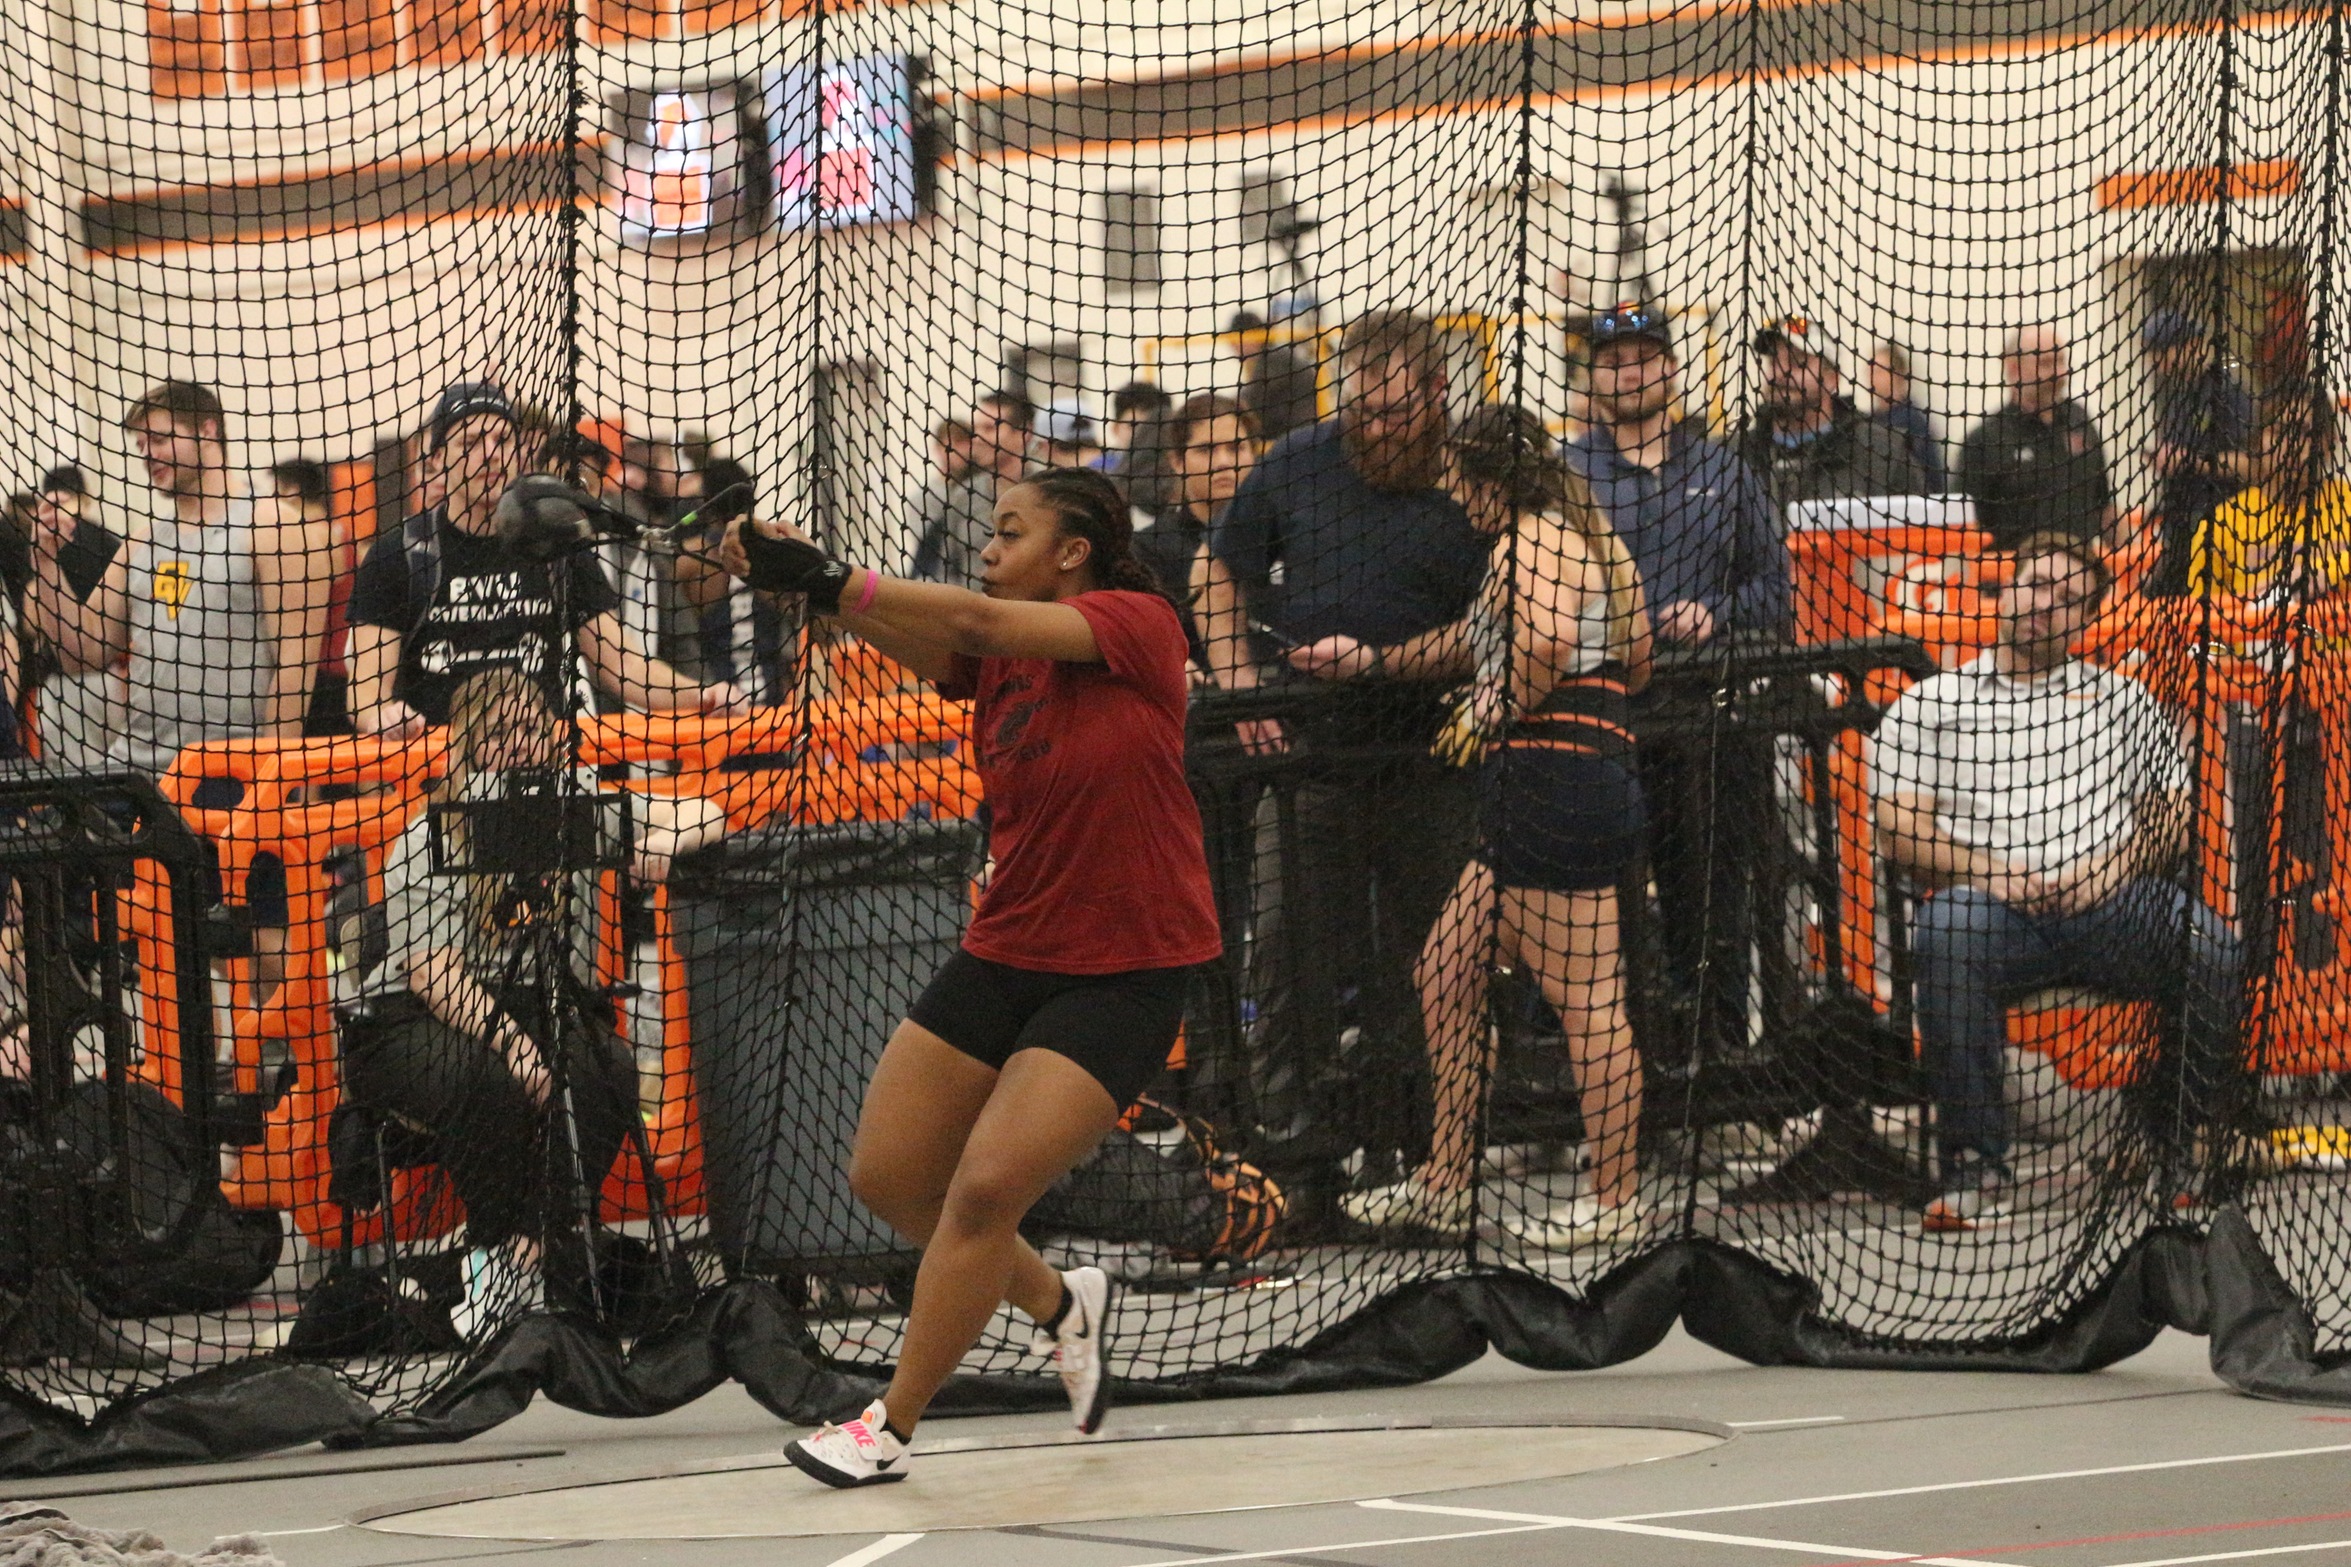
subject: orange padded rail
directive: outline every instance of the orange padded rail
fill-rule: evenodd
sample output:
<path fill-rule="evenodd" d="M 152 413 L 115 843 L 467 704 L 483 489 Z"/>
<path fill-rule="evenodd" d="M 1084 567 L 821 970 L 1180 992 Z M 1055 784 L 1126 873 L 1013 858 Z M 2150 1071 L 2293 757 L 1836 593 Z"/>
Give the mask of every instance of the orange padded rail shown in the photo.
<path fill-rule="evenodd" d="M 241 1208 L 289 1210 L 304 1233 L 318 1241 L 339 1234 L 342 1214 L 326 1202 L 327 1120 L 339 1099 L 339 1065 L 327 962 L 326 921 L 331 888 L 323 862 L 336 851 L 356 846 L 366 854 L 372 882 L 385 847 L 405 829 L 421 806 L 423 781 L 440 762 L 440 747 L 430 741 L 336 740 L 215 742 L 183 751 L 162 781 L 163 791 L 220 856 L 224 897 L 240 902 L 255 853 L 273 852 L 285 865 L 289 910 L 284 982 L 258 1012 L 244 1005 L 244 986 L 235 986 L 229 1041 L 241 1088 L 257 1088 L 264 1040 L 283 1040 L 298 1072 L 296 1086 L 268 1113 L 261 1144 L 238 1150 L 222 1189 Z M 131 894 L 130 926 L 138 943 L 150 1061 L 161 1063 L 165 1091 L 177 1093 L 169 1029 L 176 1003 L 169 904 L 156 880 L 142 878 Z M 402 1232 L 430 1234 L 454 1221 L 440 1183 L 417 1172 L 400 1172 L 393 1189 Z M 244 781 L 245 798 L 231 810 L 196 810 L 186 804 L 201 780 L 225 777 Z M 359 797 L 312 804 L 304 799 L 327 783 L 361 786 Z M 380 1216 L 354 1234 L 371 1240 L 378 1231 Z"/>
<path fill-rule="evenodd" d="M 707 770 L 738 756 L 807 756 L 847 762 L 876 747 L 961 741 L 968 733 L 969 707 L 925 692 L 765 709 L 731 715 L 622 713 L 595 718 L 581 724 L 584 762 L 676 762 L 682 770 Z"/>
<path fill-rule="evenodd" d="M 1804 644 L 1877 635 L 1884 629 L 1888 582 L 1912 583 L 1911 593 L 1946 579 L 1958 586 L 1991 549 L 1989 535 L 1974 527 L 1906 526 L 1798 530 L 1789 535 L 1796 638 Z"/>
<path fill-rule="evenodd" d="M 251 1009 L 237 984 L 228 1040 L 242 1088 L 258 1087 L 265 1041 L 282 1040 L 297 1069 L 297 1085 L 269 1112 L 261 1144 L 238 1151 L 223 1190 L 238 1207 L 289 1210 L 305 1235 L 322 1244 L 339 1238 L 344 1216 L 328 1199 L 327 1123 L 339 1099 L 339 1062 L 327 963 L 328 857 L 357 846 L 365 855 L 370 888 L 379 888 L 384 851 L 422 810 L 424 785 L 446 761 L 443 736 L 414 740 L 227 741 L 189 749 L 164 777 L 163 792 L 220 856 L 224 897 L 241 902 L 255 854 L 274 853 L 286 867 L 289 901 L 285 981 L 264 1008 Z M 969 707 L 924 694 L 889 691 L 885 668 L 855 665 L 867 693 L 854 699 L 728 716 L 623 714 L 588 720 L 581 725 L 581 760 L 666 765 L 677 771 L 626 787 L 717 800 L 737 829 L 777 818 L 810 823 L 970 815 L 979 802 L 978 780 L 963 756 Z M 662 1060 L 645 1118 L 656 1168 L 672 1213 L 698 1211 L 703 1189 L 684 963 L 673 942 L 665 887 L 653 897 L 653 928 L 661 975 Z M 149 875 L 127 897 L 126 926 L 139 945 L 148 1071 L 165 1092 L 179 1093 L 176 1043 L 168 1032 L 176 1003 L 171 917 L 159 878 Z M 436 1170 L 396 1171 L 392 1222 L 406 1240 L 445 1232 L 463 1216 Z M 633 978 L 620 926 L 618 877 L 601 877 L 599 973 L 608 983 Z M 650 1194 L 632 1158 L 618 1160 L 603 1192 L 607 1219 L 641 1218 L 651 1212 Z M 232 809 L 198 809 L 191 803 L 202 781 L 227 777 L 244 782 L 244 798 Z M 381 1236 L 382 1216 L 355 1217 L 353 1235 L 365 1243 Z M 359 787 L 358 798 L 314 801 L 325 784 Z M 744 757 L 771 761 L 768 769 L 736 770 Z"/>

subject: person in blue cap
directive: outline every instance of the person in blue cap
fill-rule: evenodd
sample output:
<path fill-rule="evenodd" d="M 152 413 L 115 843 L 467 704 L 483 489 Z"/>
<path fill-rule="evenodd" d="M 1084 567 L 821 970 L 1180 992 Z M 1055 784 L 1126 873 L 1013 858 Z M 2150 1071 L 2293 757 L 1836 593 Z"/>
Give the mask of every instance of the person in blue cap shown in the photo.
<path fill-rule="evenodd" d="M 1637 566 L 1656 640 L 1663 648 L 1699 649 L 1725 638 L 1784 642 L 1792 633 L 1792 591 L 1783 517 L 1762 477 L 1682 406 L 1675 340 L 1665 312 L 1642 301 L 1625 301 L 1594 318 L 1589 332 L 1591 428 L 1562 451 Z M 1707 745 L 1660 737 L 1639 747 L 1636 770 L 1648 807 L 1650 861 L 1661 911 L 1662 979 L 1698 1009 L 1709 1049 L 1744 1046 L 1757 886 L 1733 857 L 1711 850 L 1717 813 L 1770 795 L 1769 754 L 1749 744 Z"/>
<path fill-rule="evenodd" d="M 2162 553 L 2149 579 L 2148 593 L 2164 597 L 2187 593 L 2192 542 L 2200 525 L 2247 482 L 2254 418 L 2251 398 L 2217 353 L 2213 335 L 2185 312 L 2165 307 L 2150 314 L 2141 327 L 2141 345 L 2151 376 L 2154 431 L 2147 450 L 2148 463 L 2159 482 L 2154 518 Z"/>

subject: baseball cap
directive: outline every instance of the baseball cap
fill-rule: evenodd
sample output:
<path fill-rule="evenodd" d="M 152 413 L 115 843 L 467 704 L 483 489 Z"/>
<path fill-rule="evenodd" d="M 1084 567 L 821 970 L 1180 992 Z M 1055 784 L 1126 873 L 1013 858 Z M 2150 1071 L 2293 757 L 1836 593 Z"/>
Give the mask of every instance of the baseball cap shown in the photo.
<path fill-rule="evenodd" d="M 1639 302 L 1625 301 L 1617 304 L 1595 318 L 1591 325 L 1590 340 L 1594 349 L 1614 342 L 1636 340 L 1652 341 L 1671 352 L 1673 344 L 1667 319 L 1662 312 Z"/>
<path fill-rule="evenodd" d="M 514 404 L 497 384 L 490 382 L 460 382 L 450 386 L 439 398 L 430 420 L 430 448 L 437 452 L 457 425 L 474 416 L 486 413 L 496 414 L 512 426 L 519 426 L 520 418 Z"/>
<path fill-rule="evenodd" d="M 2181 346 L 2196 341 L 2202 334 L 2196 322 L 2183 311 L 2165 307 L 2150 314 L 2142 325 L 2141 336 L 2143 348 L 2153 350 Z"/>
<path fill-rule="evenodd" d="M 1814 355 L 1824 355 L 1826 350 L 1824 342 L 1815 341 L 1815 323 L 1808 317 L 1801 314 L 1788 314 L 1770 321 L 1757 331 L 1750 345 L 1753 352 L 1759 355 L 1769 355 L 1785 347 L 1792 347 Z"/>
<path fill-rule="evenodd" d="M 1048 443 L 1067 445 L 1090 441 L 1094 438 L 1094 423 L 1079 399 L 1063 398 L 1052 401 L 1044 412 L 1038 432 Z"/>

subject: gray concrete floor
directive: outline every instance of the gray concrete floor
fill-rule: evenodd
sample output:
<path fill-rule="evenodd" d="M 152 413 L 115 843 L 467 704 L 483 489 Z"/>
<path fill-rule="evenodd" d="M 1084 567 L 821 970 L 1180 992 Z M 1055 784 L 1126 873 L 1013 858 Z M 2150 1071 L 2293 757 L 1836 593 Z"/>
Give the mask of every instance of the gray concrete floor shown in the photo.
<path fill-rule="evenodd" d="M 1132 1410 L 1132 1422 L 1163 1423 L 1316 1416 L 1669 1417 L 1719 1423 L 1737 1434 L 1705 1452 L 1557 1479 L 1240 1512 L 1192 1513 L 1215 1495 L 1174 1495 L 1142 1517 L 1077 1525 L 789 1539 L 518 1542 L 395 1535 L 353 1525 L 354 1516 L 455 1493 L 574 1485 L 771 1452 L 788 1434 L 739 1392 L 724 1390 L 666 1417 L 636 1422 L 601 1421 L 544 1405 L 466 1447 L 352 1455 L 305 1452 L 211 1470 L 154 1471 L 7 1487 L 102 1527 L 149 1527 L 183 1550 L 232 1532 L 260 1531 L 292 1567 L 400 1567 L 544 1557 L 565 1567 L 658 1563 L 695 1567 L 949 1567 L 1159 1567 L 1227 1561 L 1287 1562 L 1312 1567 L 1428 1567 L 1458 1563 L 1607 1563 L 1617 1567 L 1832 1567 L 1849 1562 L 2006 1563 L 2021 1567 L 2161 1567 L 2268 1558 L 2323 1567 L 2351 1562 L 2351 1414 L 2256 1402 L 2229 1393 L 2208 1374 L 2203 1341 L 2171 1333 L 2138 1358 L 2099 1374 L 2075 1377 L 1800 1371 L 1746 1367 L 1677 1335 L 1644 1360 L 1600 1374 L 1532 1374 L 1494 1358 L 1422 1388 Z M 1051 1430 L 1061 1422 L 1039 1416 L 937 1422 L 925 1430 L 941 1439 Z M 1508 1434 L 1462 1433 L 1470 1474 L 1478 1447 Z M 808 1484 L 780 1470 L 777 1487 Z"/>

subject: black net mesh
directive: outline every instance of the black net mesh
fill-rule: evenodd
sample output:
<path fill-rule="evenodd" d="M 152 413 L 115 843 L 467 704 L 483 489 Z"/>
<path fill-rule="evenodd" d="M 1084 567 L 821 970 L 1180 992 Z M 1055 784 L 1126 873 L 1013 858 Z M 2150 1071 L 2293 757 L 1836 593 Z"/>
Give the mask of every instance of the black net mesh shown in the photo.
<path fill-rule="evenodd" d="M 765 1355 L 761 1395 L 793 1417 L 833 1412 L 899 1359 L 920 1247 L 853 1193 L 845 1167 L 874 1065 L 988 896 L 1029 715 L 915 675 L 990 634 L 945 596 L 830 617 L 729 574 L 730 531 L 786 522 L 855 567 L 1032 599 L 993 531 L 1046 465 L 1105 473 L 1189 642 L 1186 762 L 1224 955 L 1191 971 L 1174 1053 L 1144 1024 L 1093 1029 L 1154 1069 L 1145 1095 L 1021 1227 L 1047 1262 L 1119 1279 L 1112 1365 L 1137 1396 L 1442 1370 L 1377 1326 L 1488 1283 L 1571 1321 L 1671 1262 L 1717 1258 L 1716 1338 L 1767 1279 L 1811 1349 L 1936 1364 L 2053 1341 L 2149 1255 L 2265 1257 L 2318 1365 L 2351 1345 L 2343 1268 L 2346 1034 L 2332 845 L 2351 827 L 2337 271 L 2345 15 L 2171 3 L 1113 8 L 606 0 L 29 0 L 0 46 L 0 447 L 17 493 L 1 533 L 6 1007 L 0 1052 L 0 1354 L 16 1420 L 59 1443 L 196 1378 L 257 1378 L 248 1433 L 474 1430 L 496 1373 L 703 1339 L 736 1359 L 599 1406 L 653 1409 Z M 964 1405 L 1032 1398 L 1048 1368 L 1007 1306 L 965 1360 Z M 1113 954 L 1177 892 L 1118 884 L 1082 923 Z M 1123 808 L 1114 735 L 1072 761 L 1079 806 Z M 1588 1364 L 1654 1339 L 1545 1340 L 1532 1315 L 1512 1352 Z M 260 1414 L 292 1363 L 316 1412 Z"/>

